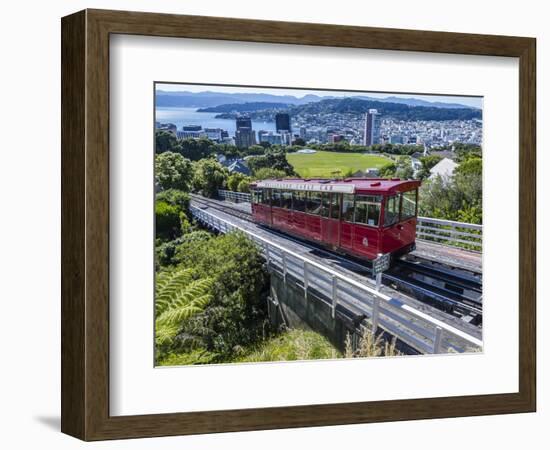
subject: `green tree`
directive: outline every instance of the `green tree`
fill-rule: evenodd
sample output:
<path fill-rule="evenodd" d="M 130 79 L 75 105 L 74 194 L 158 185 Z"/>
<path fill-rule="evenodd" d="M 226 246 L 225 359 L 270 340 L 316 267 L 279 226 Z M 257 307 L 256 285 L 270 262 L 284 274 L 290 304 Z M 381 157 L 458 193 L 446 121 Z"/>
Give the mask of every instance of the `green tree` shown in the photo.
<path fill-rule="evenodd" d="M 155 208 L 156 237 L 163 241 L 172 240 L 178 237 L 182 234 L 182 223 L 181 219 L 182 213 L 180 208 L 164 201 L 155 201 Z"/>
<path fill-rule="evenodd" d="M 171 132 L 163 130 L 156 130 L 155 135 L 155 149 L 156 153 L 161 153 L 169 151 L 172 152 L 177 152 L 181 151 L 181 146 L 176 136 Z"/>
<path fill-rule="evenodd" d="M 414 171 L 412 167 L 410 162 L 408 163 L 399 165 L 397 171 L 396 169 L 395 176 L 397 177 L 405 180 L 409 179 L 413 179 Z"/>
<path fill-rule="evenodd" d="M 182 140 L 180 144 L 181 148 L 180 153 L 186 158 L 192 161 L 197 161 L 201 159 L 206 158 L 213 154 L 215 152 L 216 148 L 213 143 L 213 142 L 208 139 L 204 138 L 198 139 L 193 139 L 191 138 Z"/>
<path fill-rule="evenodd" d="M 395 163 L 391 162 L 386 164 L 380 168 L 379 173 L 381 177 L 385 177 L 390 178 L 395 176 L 397 170 L 397 166 Z"/>
<path fill-rule="evenodd" d="M 250 183 L 251 181 L 248 177 L 240 181 L 237 187 L 237 191 L 240 192 L 245 193 L 249 193 L 250 191 Z"/>
<path fill-rule="evenodd" d="M 457 221 L 482 224 L 482 160 L 478 158 L 466 158 L 455 170 L 453 176 L 448 180 L 437 177 L 426 180 L 421 185 L 419 200 L 420 215 Z"/>
<path fill-rule="evenodd" d="M 280 170 L 268 168 L 262 168 L 257 170 L 254 174 L 254 178 L 257 180 L 272 179 L 279 179 L 287 177 L 286 172 Z"/>
<path fill-rule="evenodd" d="M 291 175 L 295 175 L 294 168 L 287 160 L 285 152 L 270 149 L 265 151 L 265 155 L 261 156 L 252 157 L 247 160 L 248 165 L 254 174 L 259 170 L 263 168 L 269 168 L 282 171 L 288 176 Z"/>
<path fill-rule="evenodd" d="M 469 176 L 467 175 L 481 176 L 482 172 L 482 159 L 475 156 L 471 156 L 464 159 L 455 170 L 455 174 L 460 175 Z"/>
<path fill-rule="evenodd" d="M 188 191 L 193 177 L 193 168 L 191 162 L 179 154 L 168 151 L 155 156 L 155 179 L 157 184 L 163 189 L 177 189 L 183 191 Z"/>
<path fill-rule="evenodd" d="M 180 211 L 187 213 L 189 205 L 190 198 L 188 193 L 180 190 L 174 189 L 167 189 L 156 194 L 156 201 L 163 201 L 172 205 L 174 205 L 180 208 Z"/>
<path fill-rule="evenodd" d="M 427 178 L 431 175 L 430 170 L 432 168 L 439 162 L 443 159 L 441 155 L 430 155 L 419 158 L 422 166 L 417 175 L 418 179 L 423 179 Z"/>
<path fill-rule="evenodd" d="M 239 172 L 233 172 L 229 177 L 227 181 L 227 186 L 230 191 L 237 191 L 240 183 L 248 178 L 247 176 Z"/>
<path fill-rule="evenodd" d="M 219 189 L 223 189 L 225 187 L 229 174 L 226 168 L 225 168 L 215 160 L 211 159 L 203 159 L 194 163 L 194 169 L 193 187 L 195 191 L 200 192 L 207 197 L 215 197 Z"/>

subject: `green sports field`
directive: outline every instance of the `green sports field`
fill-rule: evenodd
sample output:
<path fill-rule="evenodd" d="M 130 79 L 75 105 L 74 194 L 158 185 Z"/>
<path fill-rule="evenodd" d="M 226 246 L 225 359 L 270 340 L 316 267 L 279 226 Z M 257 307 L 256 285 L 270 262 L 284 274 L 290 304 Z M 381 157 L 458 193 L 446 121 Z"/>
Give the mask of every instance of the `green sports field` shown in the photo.
<path fill-rule="evenodd" d="M 302 177 L 306 178 L 323 177 L 329 177 L 337 175 L 343 175 L 351 169 L 354 173 L 359 170 L 364 171 L 368 168 L 379 168 L 391 162 L 391 160 L 383 156 L 359 153 L 351 153 L 319 151 L 313 154 L 295 153 L 291 153 L 287 154 L 287 158 L 290 164 L 294 166 L 295 171 Z M 333 173 L 339 170 L 340 174 Z"/>

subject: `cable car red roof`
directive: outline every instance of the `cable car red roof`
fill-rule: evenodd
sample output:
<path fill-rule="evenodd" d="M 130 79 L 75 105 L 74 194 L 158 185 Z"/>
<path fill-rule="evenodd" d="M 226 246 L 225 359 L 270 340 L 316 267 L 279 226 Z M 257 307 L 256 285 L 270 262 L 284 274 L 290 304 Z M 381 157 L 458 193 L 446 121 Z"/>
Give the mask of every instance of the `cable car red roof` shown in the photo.
<path fill-rule="evenodd" d="M 380 178 L 347 178 L 342 180 L 322 179 L 297 179 L 290 179 L 264 180 L 250 184 L 259 188 L 268 188 L 288 190 L 321 191 L 347 193 L 351 194 L 353 193 L 366 191 L 373 192 L 373 191 L 386 193 L 407 191 L 419 187 L 421 183 L 417 180 L 408 180 Z"/>

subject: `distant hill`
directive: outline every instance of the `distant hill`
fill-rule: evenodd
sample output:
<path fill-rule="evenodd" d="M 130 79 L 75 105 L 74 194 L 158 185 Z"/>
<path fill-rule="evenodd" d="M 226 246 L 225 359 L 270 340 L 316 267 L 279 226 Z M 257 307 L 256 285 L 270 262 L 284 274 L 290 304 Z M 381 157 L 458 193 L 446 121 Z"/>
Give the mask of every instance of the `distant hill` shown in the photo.
<path fill-rule="evenodd" d="M 326 99 L 301 105 L 287 105 L 286 109 L 280 104 L 267 103 L 268 107 L 261 107 L 264 103 L 253 103 L 221 105 L 215 108 L 208 108 L 202 111 L 221 112 L 216 117 L 229 119 L 236 117 L 239 113 L 246 112 L 252 119 L 263 120 L 273 120 L 274 112 L 286 111 L 293 117 L 309 115 L 347 114 L 362 115 L 372 109 L 377 109 L 381 115 L 399 120 L 436 120 L 434 121 L 480 119 L 482 114 L 481 110 L 470 108 L 445 108 L 429 106 L 411 106 L 404 104 L 354 98 L 338 98 Z"/>
<path fill-rule="evenodd" d="M 307 95 L 301 98 L 287 95 L 280 96 L 268 94 L 259 94 L 253 93 L 249 94 L 239 93 L 230 94 L 214 92 L 207 92 L 193 93 L 184 91 L 180 92 L 176 92 L 156 90 L 156 106 L 173 107 L 190 107 L 203 108 L 214 107 L 226 104 L 256 103 L 261 102 L 275 103 L 287 105 L 292 104 L 302 104 L 314 101 L 318 101 L 324 98 L 314 95 Z"/>
<path fill-rule="evenodd" d="M 212 112 L 225 113 L 236 112 L 240 113 L 251 112 L 262 110 L 275 110 L 288 109 L 292 105 L 284 103 L 262 102 L 249 102 L 247 103 L 239 103 L 225 104 L 217 106 L 198 109 L 198 112 Z"/>
<path fill-rule="evenodd" d="M 383 99 L 376 98 L 372 97 L 364 97 L 362 96 L 357 98 L 359 98 L 367 100 L 389 102 L 392 103 L 398 103 L 405 104 L 411 106 L 422 106 L 444 108 L 455 109 L 466 108 L 470 108 L 469 106 L 457 103 L 437 102 L 432 102 L 420 99 L 410 98 L 404 98 L 393 96 L 387 97 Z"/>
<path fill-rule="evenodd" d="M 185 107 L 206 108 L 229 104 L 256 103 L 264 102 L 271 103 L 276 103 L 288 105 L 303 105 L 308 103 L 339 98 L 334 96 L 321 96 L 313 94 L 309 94 L 302 97 L 298 97 L 290 95 L 279 95 L 256 93 L 224 93 L 212 91 L 208 91 L 197 93 L 186 91 L 164 91 L 159 88 L 156 92 L 156 105 L 160 107 Z M 449 109 L 461 109 L 470 107 L 456 103 L 433 102 L 412 98 L 403 98 L 392 96 L 380 99 L 366 95 L 357 95 L 349 98 L 386 103 L 396 103 L 417 106 L 435 107 Z"/>

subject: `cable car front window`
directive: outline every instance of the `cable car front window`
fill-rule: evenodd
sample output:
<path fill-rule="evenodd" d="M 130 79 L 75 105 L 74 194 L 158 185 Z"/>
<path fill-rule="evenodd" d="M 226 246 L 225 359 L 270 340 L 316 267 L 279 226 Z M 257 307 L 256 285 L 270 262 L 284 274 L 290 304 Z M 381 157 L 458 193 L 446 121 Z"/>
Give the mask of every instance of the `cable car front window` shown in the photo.
<path fill-rule="evenodd" d="M 401 220 L 406 220 L 410 218 L 415 217 L 417 213 L 417 192 L 416 188 L 415 190 L 404 192 L 402 195 Z"/>
<path fill-rule="evenodd" d="M 386 197 L 386 203 L 384 217 L 384 226 L 389 226 L 394 224 L 399 221 L 399 196 L 395 195 Z"/>

